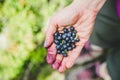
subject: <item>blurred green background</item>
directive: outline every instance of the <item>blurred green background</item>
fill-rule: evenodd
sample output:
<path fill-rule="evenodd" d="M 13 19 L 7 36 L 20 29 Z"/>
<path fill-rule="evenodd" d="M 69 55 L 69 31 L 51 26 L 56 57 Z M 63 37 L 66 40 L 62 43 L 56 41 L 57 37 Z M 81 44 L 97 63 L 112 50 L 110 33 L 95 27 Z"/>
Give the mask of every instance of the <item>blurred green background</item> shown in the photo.
<path fill-rule="evenodd" d="M 45 29 L 47 25 L 48 21 L 50 17 L 56 10 L 61 9 L 71 3 L 72 0 L 0 0 L 0 80 L 62 80 L 62 78 L 64 78 L 63 74 L 58 73 L 51 69 L 51 68 L 46 62 L 45 55 L 46 57 L 46 50 L 43 46 L 45 35 Z"/>

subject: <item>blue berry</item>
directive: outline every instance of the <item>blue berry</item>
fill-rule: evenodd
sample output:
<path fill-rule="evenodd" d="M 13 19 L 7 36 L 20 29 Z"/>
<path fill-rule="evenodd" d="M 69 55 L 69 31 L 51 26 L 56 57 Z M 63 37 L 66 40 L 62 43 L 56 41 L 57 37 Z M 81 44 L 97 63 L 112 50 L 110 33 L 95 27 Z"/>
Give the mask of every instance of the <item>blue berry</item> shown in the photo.
<path fill-rule="evenodd" d="M 74 31 L 74 27 L 72 25 L 70 28 L 70 31 Z"/>
<path fill-rule="evenodd" d="M 81 40 L 78 38 L 74 41 L 79 42 Z"/>
<path fill-rule="evenodd" d="M 66 38 L 66 34 L 63 34 L 62 37 L 62 39 L 65 39 Z"/>
<path fill-rule="evenodd" d="M 60 54 L 62 52 L 59 50 L 57 50 L 57 53 Z"/>
<path fill-rule="evenodd" d="M 59 44 L 59 41 L 58 40 L 54 40 L 55 45 L 56 44 Z"/>
<path fill-rule="evenodd" d="M 60 34 L 59 33 L 58 31 L 54 33 L 55 38 L 56 37 Z"/>
<path fill-rule="evenodd" d="M 68 51 L 72 50 L 72 47 L 68 47 L 68 49 L 67 47 Z"/>
<path fill-rule="evenodd" d="M 65 57 L 69 56 L 65 53 L 61 54 Z"/>
<path fill-rule="evenodd" d="M 67 30 L 69 29 L 65 28 L 62 30 L 66 33 L 69 31 Z"/>
<path fill-rule="evenodd" d="M 63 38 L 60 36 L 58 36 L 57 39 L 60 40 Z"/>

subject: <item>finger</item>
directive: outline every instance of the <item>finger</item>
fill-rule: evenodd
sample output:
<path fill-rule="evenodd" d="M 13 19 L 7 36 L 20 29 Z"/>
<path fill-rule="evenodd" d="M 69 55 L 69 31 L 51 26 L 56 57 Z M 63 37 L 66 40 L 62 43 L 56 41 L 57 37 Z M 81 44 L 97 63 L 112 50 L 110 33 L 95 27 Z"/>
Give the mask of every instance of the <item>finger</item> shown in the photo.
<path fill-rule="evenodd" d="M 58 69 L 62 61 L 63 57 L 61 54 L 57 54 L 55 62 L 52 64 L 52 68 L 54 69 Z"/>
<path fill-rule="evenodd" d="M 75 49 L 69 53 L 68 62 L 66 63 L 66 67 L 69 68 L 71 68 L 74 64 L 76 60 L 80 54 L 81 50 L 82 50 L 83 46 L 77 46 L 76 49 Z"/>
<path fill-rule="evenodd" d="M 56 53 L 56 45 L 53 43 L 48 49 L 48 53 L 46 59 L 49 64 L 51 64 L 55 61 Z"/>
<path fill-rule="evenodd" d="M 63 72 L 67 70 L 65 69 L 67 69 L 65 63 L 66 65 L 66 63 L 62 61 L 61 65 L 60 65 L 58 70 L 59 72 Z M 66 57 L 63 58 L 63 59 L 64 60 Z"/>
<path fill-rule="evenodd" d="M 55 23 L 54 21 L 54 23 L 52 22 L 51 21 L 46 32 L 46 37 L 44 45 L 44 47 L 48 48 L 53 42 L 54 36 L 53 36 L 56 30 L 57 26 Z"/>

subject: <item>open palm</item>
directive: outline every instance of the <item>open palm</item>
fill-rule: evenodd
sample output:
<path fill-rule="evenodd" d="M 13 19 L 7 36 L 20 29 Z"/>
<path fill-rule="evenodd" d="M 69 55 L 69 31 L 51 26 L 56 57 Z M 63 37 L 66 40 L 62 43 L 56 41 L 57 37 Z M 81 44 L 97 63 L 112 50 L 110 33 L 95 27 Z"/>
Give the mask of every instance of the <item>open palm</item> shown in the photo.
<path fill-rule="evenodd" d="M 46 46 L 48 50 L 47 61 L 48 63 L 52 65 L 53 69 L 58 69 L 60 73 L 61 72 L 64 72 L 67 68 L 71 68 L 75 62 L 78 56 L 79 56 L 82 49 L 85 44 L 88 40 L 90 36 L 93 29 L 94 24 L 96 17 L 96 16 L 98 12 L 102 6 L 104 2 L 99 2 L 99 4 L 97 4 L 96 8 L 91 7 L 87 6 L 83 8 L 79 8 L 79 10 L 74 7 L 73 4 L 65 8 L 61 11 L 60 11 L 53 16 L 50 21 L 47 31 L 46 35 L 45 48 Z M 56 46 L 53 42 L 53 35 L 56 31 L 57 29 L 61 29 L 65 27 L 70 27 L 71 25 L 74 26 L 77 31 L 77 35 L 79 36 L 80 40 L 80 42 L 76 43 L 76 48 L 71 51 L 68 52 L 68 57 L 64 57 L 60 54 L 56 54 L 57 50 L 56 52 Z"/>

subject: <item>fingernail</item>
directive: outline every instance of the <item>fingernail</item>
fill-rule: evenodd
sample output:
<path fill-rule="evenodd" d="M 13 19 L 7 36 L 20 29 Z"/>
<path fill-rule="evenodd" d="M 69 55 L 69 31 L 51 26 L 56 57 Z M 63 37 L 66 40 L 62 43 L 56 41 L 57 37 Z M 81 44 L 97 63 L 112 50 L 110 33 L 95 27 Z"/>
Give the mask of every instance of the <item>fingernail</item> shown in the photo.
<path fill-rule="evenodd" d="M 44 46 L 45 47 L 47 47 L 47 41 L 45 39 Z"/>

